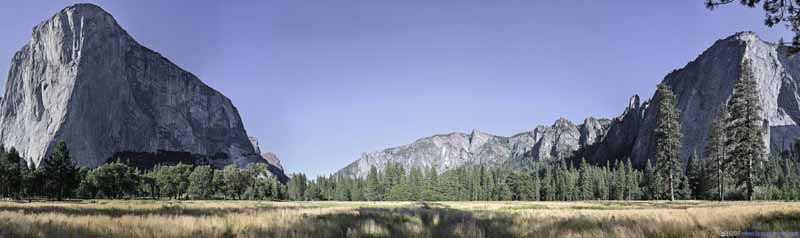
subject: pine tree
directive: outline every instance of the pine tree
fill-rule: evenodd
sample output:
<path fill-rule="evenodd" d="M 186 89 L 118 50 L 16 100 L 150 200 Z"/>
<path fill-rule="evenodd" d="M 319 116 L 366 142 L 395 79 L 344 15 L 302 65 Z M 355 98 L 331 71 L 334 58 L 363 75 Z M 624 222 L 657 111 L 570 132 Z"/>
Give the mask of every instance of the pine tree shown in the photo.
<path fill-rule="evenodd" d="M 307 180 L 305 174 L 297 173 L 292 175 L 291 179 L 288 184 L 287 188 L 288 198 L 295 201 L 302 200 L 305 196 L 306 184 Z"/>
<path fill-rule="evenodd" d="M 322 199 L 321 192 L 320 188 L 317 182 L 315 182 L 319 180 L 318 178 L 317 180 L 308 182 L 308 186 L 305 195 L 306 196 L 306 200 L 311 201 L 318 201 Z"/>
<path fill-rule="evenodd" d="M 585 159 L 586 158 L 582 158 L 580 164 L 578 181 L 579 199 L 582 200 L 588 200 L 593 198 L 593 192 L 592 185 L 593 181 L 590 178 L 590 173 L 589 175 L 590 170 L 589 166 Z"/>
<path fill-rule="evenodd" d="M 636 172 L 633 167 L 629 157 L 627 163 L 625 175 L 626 183 L 626 200 L 634 200 L 638 199 L 639 193 L 639 186 L 637 177 Z"/>
<path fill-rule="evenodd" d="M 684 175 L 680 175 L 680 181 L 678 187 L 678 194 L 680 198 L 681 199 L 686 200 L 691 199 L 691 192 L 690 183 L 688 177 Z"/>
<path fill-rule="evenodd" d="M 617 162 L 617 166 L 615 170 L 614 179 L 614 193 L 613 199 L 618 200 L 624 200 L 626 191 L 625 192 L 626 186 L 626 169 L 623 163 L 619 159 Z"/>
<path fill-rule="evenodd" d="M 555 200 L 556 195 L 554 185 L 552 173 L 550 168 L 545 168 L 545 172 L 541 182 L 542 186 L 541 196 L 543 201 L 551 201 Z"/>
<path fill-rule="evenodd" d="M 425 184 L 424 185 L 422 199 L 427 201 L 431 201 L 440 200 L 439 185 L 438 173 L 435 166 L 431 166 L 426 174 Z M 488 175 L 491 177 L 491 174 Z"/>
<path fill-rule="evenodd" d="M 45 161 L 43 166 L 44 172 L 47 176 L 45 187 L 48 192 L 48 196 L 61 200 L 66 197 L 70 196 L 79 183 L 78 179 L 78 171 L 75 164 L 72 160 L 65 142 L 62 140 L 55 145 L 53 154 Z"/>
<path fill-rule="evenodd" d="M 707 186 L 705 172 L 703 168 L 704 163 L 698 156 L 696 150 L 689 158 L 687 162 L 687 175 L 689 182 L 689 187 L 692 199 L 698 199 L 702 198 L 705 193 L 706 187 Z"/>
<path fill-rule="evenodd" d="M 365 190 L 365 197 L 370 201 L 381 201 L 382 199 L 381 185 L 378 177 L 378 173 L 377 168 L 373 165 L 370 169 L 367 176 L 367 182 Z"/>
<path fill-rule="evenodd" d="M 513 194 L 508 184 L 504 182 L 501 182 L 497 187 L 497 192 L 498 196 L 497 200 L 504 201 L 509 201 L 513 199 Z"/>
<path fill-rule="evenodd" d="M 717 193 L 717 197 L 720 201 L 724 201 L 726 169 L 729 162 L 728 157 L 726 127 L 726 123 L 729 117 L 727 107 L 722 107 L 717 114 L 712 123 L 709 130 L 709 137 L 706 145 L 705 152 L 706 159 L 710 161 L 710 163 L 713 167 Z"/>
<path fill-rule="evenodd" d="M 656 195 L 656 184 L 655 177 L 656 173 L 654 168 L 651 163 L 650 160 L 647 160 L 643 179 L 643 187 L 645 191 L 644 198 L 648 200 L 650 200 L 657 199 L 655 195 Z"/>
<path fill-rule="evenodd" d="M 417 201 L 422 200 L 422 191 L 424 187 L 424 177 L 420 168 L 414 166 L 410 171 L 408 178 L 409 191 L 408 198 L 410 200 Z"/>
<path fill-rule="evenodd" d="M 608 200 L 609 196 L 609 191 L 608 174 L 606 168 L 598 168 L 596 171 L 595 179 L 595 183 L 596 191 L 595 198 L 599 200 Z"/>
<path fill-rule="evenodd" d="M 495 182 L 494 178 L 491 171 L 486 169 L 482 165 L 481 170 L 481 178 L 483 198 L 482 200 L 492 200 L 492 191 L 494 190 Z"/>
<path fill-rule="evenodd" d="M 676 98 L 669 86 L 663 83 L 658 85 L 657 94 L 659 99 L 657 120 L 657 124 L 655 129 L 656 153 L 656 163 L 660 172 L 667 180 L 668 191 L 670 200 L 675 200 L 675 187 L 676 179 L 681 175 L 676 173 L 677 167 L 680 166 L 680 160 L 679 153 L 681 144 L 680 141 L 681 137 L 680 126 L 680 116 L 676 106 Z"/>
<path fill-rule="evenodd" d="M 742 62 L 739 74 L 739 78 L 735 84 L 733 94 L 729 102 L 729 109 L 730 117 L 727 124 L 728 144 L 732 146 L 731 156 L 735 171 L 736 177 L 736 184 L 740 186 L 744 185 L 746 189 L 746 196 L 748 200 L 753 200 L 755 163 L 763 160 L 766 149 L 764 143 L 764 134 L 763 130 L 764 122 L 760 115 L 761 111 L 760 100 L 758 94 L 758 86 L 751 70 L 749 60 L 746 59 Z"/>
<path fill-rule="evenodd" d="M 540 199 L 540 194 L 541 190 L 540 179 L 537 172 L 536 174 L 534 171 L 534 173 L 530 175 L 531 180 L 531 185 L 532 187 L 530 200 L 537 201 L 541 200 Z"/>
<path fill-rule="evenodd" d="M 12 147 L 7 153 L 4 149 L 0 150 L 0 196 L 13 197 L 15 198 L 19 196 L 25 185 L 24 180 L 24 173 L 27 168 L 27 162 L 17 153 L 16 149 Z"/>

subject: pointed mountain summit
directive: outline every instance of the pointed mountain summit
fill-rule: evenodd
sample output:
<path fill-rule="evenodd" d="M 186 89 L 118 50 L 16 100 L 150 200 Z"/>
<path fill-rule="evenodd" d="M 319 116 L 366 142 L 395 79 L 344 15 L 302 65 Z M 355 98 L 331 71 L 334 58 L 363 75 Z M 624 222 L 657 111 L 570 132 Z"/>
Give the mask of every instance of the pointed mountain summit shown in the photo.
<path fill-rule="evenodd" d="M 682 136 L 681 157 L 685 161 L 695 150 L 702 154 L 707 142 L 709 129 L 714 119 L 731 97 L 734 83 L 739 77 L 739 69 L 745 59 L 749 60 L 757 83 L 764 121 L 765 145 L 773 151 L 781 151 L 790 147 L 800 133 L 800 89 L 797 84 L 800 80 L 800 60 L 797 55 L 788 56 L 785 47 L 763 41 L 754 32 L 741 32 L 715 42 L 712 46 L 682 68 L 669 73 L 662 82 L 671 88 L 677 99 L 677 108 L 680 112 Z M 597 163 L 620 158 L 630 158 L 636 167 L 644 167 L 648 159 L 654 159 L 655 152 L 654 130 L 656 126 L 659 96 L 655 93 L 651 100 L 640 104 L 637 96 L 633 98 L 624 113 L 613 122 L 609 132 L 587 157 Z"/>
<path fill-rule="evenodd" d="M 702 152 L 706 144 L 709 128 L 712 121 L 731 97 L 734 83 L 739 77 L 739 69 L 745 59 L 749 60 L 757 83 L 765 128 L 765 145 L 773 151 L 778 151 L 788 148 L 800 134 L 800 105 L 800 89 L 797 85 L 800 81 L 800 60 L 797 55 L 788 56 L 785 47 L 763 41 L 754 32 L 742 32 L 718 41 L 694 60 L 681 69 L 672 72 L 666 76 L 663 82 L 671 87 L 677 98 L 677 107 L 681 114 L 682 144 L 681 157 L 685 160 L 695 150 Z M 653 131 L 655 127 L 658 101 L 658 96 L 654 94 L 652 106 L 645 108 L 637 140 L 631 153 L 631 159 L 643 165 L 646 160 L 654 156 L 655 144 L 653 138 Z"/>
<path fill-rule="evenodd" d="M 95 167 L 118 157 L 135 157 L 134 153 L 151 153 L 163 155 L 167 152 L 181 152 L 204 158 L 206 163 L 219 167 L 229 164 L 243 165 L 263 161 L 249 141 L 238 112 L 229 99 L 205 84 L 194 75 L 182 69 L 158 53 L 139 44 L 118 24 L 111 14 L 93 4 L 78 4 L 68 7 L 33 28 L 32 39 L 13 56 L 5 86 L 4 96 L 0 102 L 0 141 L 6 148 L 14 147 L 26 158 L 37 164 L 48 155 L 59 140 L 65 140 L 78 166 Z"/>

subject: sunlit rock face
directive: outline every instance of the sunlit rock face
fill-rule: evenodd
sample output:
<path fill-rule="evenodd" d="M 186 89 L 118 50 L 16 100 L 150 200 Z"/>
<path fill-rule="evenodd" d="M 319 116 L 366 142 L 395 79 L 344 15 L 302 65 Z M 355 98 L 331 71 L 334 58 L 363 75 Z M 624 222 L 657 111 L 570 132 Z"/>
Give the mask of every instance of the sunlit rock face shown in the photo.
<path fill-rule="evenodd" d="M 677 107 L 681 114 L 682 143 L 681 156 L 684 160 L 696 150 L 701 155 L 706 144 L 711 123 L 732 95 L 734 82 L 739 78 L 739 69 L 745 59 L 749 60 L 757 83 L 764 121 L 766 136 L 764 143 L 773 151 L 785 149 L 800 135 L 800 128 L 797 123 L 800 118 L 800 90 L 798 90 L 798 78 L 800 78 L 800 62 L 797 55 L 787 56 L 785 48 L 761 40 L 753 32 L 742 32 L 716 42 L 699 56 L 683 68 L 673 71 L 666 76 L 663 82 L 671 87 L 677 98 Z M 630 157 L 636 165 L 641 166 L 654 157 L 655 144 L 653 133 L 656 125 L 659 95 L 654 95 L 651 102 L 640 105 L 633 101 L 624 114 L 612 123 L 611 130 L 602 141 L 594 157 L 607 159 L 611 156 Z M 613 151 L 619 153 L 607 153 Z"/>
<path fill-rule="evenodd" d="M 467 165 L 478 165 L 495 166 L 503 164 L 511 160 L 547 160 L 562 159 L 572 155 L 575 150 L 594 143 L 604 135 L 610 121 L 603 119 L 587 118 L 582 125 L 577 125 L 564 118 L 557 120 L 553 125 L 536 127 L 533 131 L 524 132 L 508 137 L 494 135 L 475 130 L 470 133 L 453 133 L 428 137 L 420 139 L 411 144 L 364 154 L 357 160 L 338 172 L 340 174 L 361 177 L 365 176 L 373 165 L 380 170 L 389 162 L 402 164 L 406 169 L 417 168 L 426 169 L 434 167 L 441 172 Z"/>
<path fill-rule="evenodd" d="M 49 19 L 34 27 L 31 39 L 13 56 L 0 107 L 0 142 L 7 147 L 14 147 L 23 155 L 37 164 L 48 155 L 56 142 L 60 140 L 66 141 L 71 153 L 78 165 L 92 167 L 100 165 L 116 152 L 139 152 L 178 151 L 201 155 L 216 155 L 211 163 L 216 166 L 235 164 L 243 166 L 249 163 L 263 161 L 249 140 L 237 110 L 228 98 L 205 84 L 192 74 L 182 69 L 159 54 L 139 44 L 119 26 L 113 17 L 98 6 L 87 4 L 77 4 L 64 9 Z"/>
<path fill-rule="evenodd" d="M 284 170 L 284 169 L 281 164 L 280 160 L 276 154 L 271 152 L 262 152 L 258 141 L 257 138 L 250 136 L 249 139 L 253 147 L 256 154 L 258 154 L 270 165 L 280 169 L 280 170 Z"/>

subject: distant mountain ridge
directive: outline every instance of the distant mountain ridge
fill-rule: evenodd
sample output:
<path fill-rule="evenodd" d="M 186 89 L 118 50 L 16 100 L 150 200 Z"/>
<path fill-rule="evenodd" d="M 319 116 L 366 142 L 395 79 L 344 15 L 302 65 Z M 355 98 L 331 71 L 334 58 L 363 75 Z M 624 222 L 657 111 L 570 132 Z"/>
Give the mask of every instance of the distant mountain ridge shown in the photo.
<path fill-rule="evenodd" d="M 560 119 L 551 127 L 538 127 L 534 130 L 509 137 L 470 135 L 459 133 L 423 138 L 412 144 L 365 154 L 337 173 L 363 177 L 371 166 L 382 168 L 388 162 L 399 163 L 407 167 L 425 167 L 436 166 L 439 172 L 465 165 L 474 164 L 496 165 L 511 160 L 530 161 L 560 159 L 579 156 L 595 163 L 630 158 L 636 167 L 642 167 L 654 157 L 655 144 L 653 135 L 658 107 L 659 95 L 655 94 L 650 100 L 641 103 L 638 95 L 634 95 L 621 115 L 611 120 L 587 120 L 580 126 L 572 126 L 570 122 Z M 766 137 L 764 143 L 773 151 L 787 149 L 800 134 L 800 55 L 786 55 L 786 48 L 762 40 L 753 32 L 741 32 L 715 42 L 712 46 L 684 67 L 668 74 L 662 82 L 671 87 L 677 98 L 677 106 L 681 114 L 682 136 L 681 156 L 684 160 L 695 151 L 703 153 L 712 120 L 731 97 L 733 85 L 739 76 L 739 68 L 744 59 L 749 59 L 759 88 Z M 477 148 L 469 143 L 474 137 L 479 141 L 492 141 Z"/>
<path fill-rule="evenodd" d="M 576 149 L 596 143 L 605 133 L 610 122 L 606 119 L 596 119 L 591 117 L 585 119 L 583 124 L 577 125 L 564 118 L 559 119 L 551 126 L 538 126 L 534 130 L 521 133 L 508 137 L 494 135 L 477 130 L 473 130 L 470 134 L 462 133 L 453 133 L 422 138 L 411 144 L 364 154 L 357 160 L 338 172 L 340 174 L 361 177 L 365 176 L 371 167 L 383 168 L 388 162 L 398 163 L 407 168 L 428 168 L 435 166 L 441 172 L 467 165 L 500 165 L 511 160 L 549 160 L 567 158 Z"/>

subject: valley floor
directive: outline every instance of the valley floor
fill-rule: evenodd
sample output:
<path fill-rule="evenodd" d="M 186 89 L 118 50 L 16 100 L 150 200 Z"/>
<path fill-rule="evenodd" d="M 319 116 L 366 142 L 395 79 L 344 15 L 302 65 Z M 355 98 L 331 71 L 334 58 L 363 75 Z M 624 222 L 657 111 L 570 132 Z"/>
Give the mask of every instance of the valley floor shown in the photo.
<path fill-rule="evenodd" d="M 204 201 L 88 200 L 65 202 L 0 202 L 0 237 L 322 237 L 718 237 L 724 232 L 800 232 L 800 203 L 770 201 L 738 202 L 680 201 L 681 202 L 647 201 L 617 202 L 607 201 L 573 202 L 278 202 L 256 201 Z"/>

